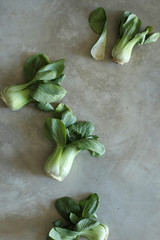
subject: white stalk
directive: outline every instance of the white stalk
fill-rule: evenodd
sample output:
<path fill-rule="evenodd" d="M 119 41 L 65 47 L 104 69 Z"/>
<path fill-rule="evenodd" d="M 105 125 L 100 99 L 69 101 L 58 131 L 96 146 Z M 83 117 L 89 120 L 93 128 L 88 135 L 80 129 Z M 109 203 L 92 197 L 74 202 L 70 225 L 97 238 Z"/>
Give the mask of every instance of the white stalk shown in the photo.
<path fill-rule="evenodd" d="M 105 53 L 107 41 L 107 32 L 106 23 L 103 30 L 103 31 L 100 37 L 96 43 L 92 48 L 91 50 L 91 54 L 94 59 L 99 61 L 104 59 L 105 57 Z"/>

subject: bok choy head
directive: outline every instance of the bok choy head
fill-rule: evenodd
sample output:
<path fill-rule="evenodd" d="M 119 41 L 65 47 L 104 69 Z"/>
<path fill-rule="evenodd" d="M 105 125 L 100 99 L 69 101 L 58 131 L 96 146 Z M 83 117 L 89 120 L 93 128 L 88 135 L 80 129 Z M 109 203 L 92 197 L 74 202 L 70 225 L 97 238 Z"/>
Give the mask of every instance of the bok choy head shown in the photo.
<path fill-rule="evenodd" d="M 156 42 L 159 37 L 160 37 L 160 33 L 155 33 L 151 34 L 153 28 L 149 26 L 147 26 L 143 32 L 138 32 L 140 31 L 141 21 L 136 15 L 130 12 L 126 11 L 122 15 L 120 19 L 118 37 L 117 41 L 112 50 L 112 53 L 113 61 L 122 65 L 130 60 L 133 48 L 136 44 L 139 45 L 151 43 Z"/>
<path fill-rule="evenodd" d="M 92 47 L 91 52 L 92 57 L 96 60 L 103 60 L 105 57 L 105 52 L 107 40 L 107 18 L 105 10 L 101 7 L 99 7 L 90 13 L 89 18 L 89 23 L 94 32 L 95 32 L 98 34 L 100 34 L 100 36 L 98 40 L 94 46 Z"/>
<path fill-rule="evenodd" d="M 104 145 L 98 141 L 98 136 L 93 135 L 94 127 L 92 123 L 85 121 L 81 122 L 77 122 L 76 116 L 72 113 L 71 109 L 64 104 L 60 103 L 54 112 L 55 118 L 47 118 L 45 122 L 44 129 L 45 136 L 52 141 L 56 142 L 56 146 L 52 154 L 50 155 L 45 164 L 45 171 L 47 175 L 61 182 L 69 173 L 71 169 L 74 159 L 79 152 L 83 150 L 88 150 L 93 157 L 99 157 L 103 155 L 105 151 Z"/>
<path fill-rule="evenodd" d="M 57 200 L 56 203 L 56 207 L 61 216 L 67 221 L 67 226 L 64 226 L 63 222 L 63 218 L 55 222 L 53 227 L 49 233 L 49 238 L 47 239 L 56 240 L 78 240 L 80 236 L 81 237 L 82 237 L 89 240 L 105 240 L 107 239 L 109 234 L 109 230 L 107 226 L 103 224 L 102 224 L 96 219 L 98 218 L 96 213 L 99 206 L 99 197 L 95 192 L 94 194 L 90 194 L 87 198 L 87 199 L 77 202 L 75 202 L 72 198 L 68 197 L 63 197 Z"/>
<path fill-rule="evenodd" d="M 42 105 L 51 103 L 56 102 L 62 99 L 66 95 L 66 90 L 62 87 L 60 85 L 64 78 L 64 73 L 63 75 L 64 67 L 64 59 L 59 60 L 51 63 L 48 57 L 44 54 L 37 54 L 27 59 L 24 66 L 24 73 L 27 83 L 19 85 L 13 85 L 8 87 L 1 91 L 2 100 L 6 103 L 11 110 L 15 111 L 20 109 L 27 104 L 32 102 L 36 103 L 38 108 L 42 111 Z"/>

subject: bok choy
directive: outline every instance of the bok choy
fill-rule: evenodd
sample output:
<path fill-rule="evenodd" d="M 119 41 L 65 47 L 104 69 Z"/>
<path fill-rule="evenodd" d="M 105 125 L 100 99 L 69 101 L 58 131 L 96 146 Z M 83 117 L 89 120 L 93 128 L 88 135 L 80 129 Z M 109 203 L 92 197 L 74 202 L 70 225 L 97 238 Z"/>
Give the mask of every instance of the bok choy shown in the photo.
<path fill-rule="evenodd" d="M 118 38 L 116 43 L 112 50 L 112 53 L 113 61 L 122 65 L 130 60 L 133 48 L 136 44 L 141 45 L 156 42 L 159 37 L 160 37 L 160 33 L 151 33 L 153 29 L 151 26 L 147 26 L 144 30 L 143 32 L 138 32 L 140 31 L 141 21 L 136 15 L 130 12 L 126 11 L 122 15 L 120 19 L 119 28 Z"/>
<path fill-rule="evenodd" d="M 45 122 L 44 129 L 45 136 L 50 140 L 55 142 L 56 146 L 53 152 L 49 157 L 46 162 L 44 168 L 47 175 L 61 182 L 69 173 L 71 169 L 74 159 L 79 152 L 83 150 L 88 150 L 93 157 L 99 157 L 103 155 L 105 151 L 104 145 L 98 141 L 98 136 L 92 135 L 94 128 L 93 123 L 85 121 L 77 122 L 76 116 L 72 113 L 71 109 L 61 102 L 54 111 L 55 118 L 47 118 Z"/>
<path fill-rule="evenodd" d="M 6 103 L 11 110 L 15 111 L 20 109 L 27 104 L 33 102 L 41 105 L 37 105 L 41 111 L 42 105 L 50 103 L 56 102 L 62 99 L 66 95 L 66 90 L 62 87 L 60 85 L 64 78 L 64 73 L 63 75 L 64 67 L 64 59 L 58 60 L 59 61 L 50 62 L 49 58 L 44 54 L 37 54 L 27 59 L 24 66 L 24 73 L 27 83 L 19 85 L 14 85 L 7 87 L 1 91 L 2 100 Z"/>
<path fill-rule="evenodd" d="M 48 238 L 48 240 L 77 240 L 81 237 L 82 237 L 89 240 L 105 240 L 107 239 L 109 234 L 109 230 L 107 226 L 97 221 L 97 215 L 96 213 L 99 206 L 99 197 L 95 192 L 94 194 L 90 194 L 86 200 L 81 200 L 83 201 L 76 202 L 71 198 L 67 197 L 63 197 L 57 200 L 56 203 L 56 207 L 61 216 L 67 221 L 67 222 L 66 226 L 63 222 L 63 218 L 59 220 L 54 223 L 54 227 L 50 230 Z"/>
<path fill-rule="evenodd" d="M 105 52 L 107 40 L 107 18 L 105 10 L 101 7 L 99 7 L 90 13 L 89 18 L 89 23 L 91 27 L 95 33 L 100 34 L 100 36 L 98 40 L 94 46 L 92 47 L 91 52 L 92 57 L 96 60 L 103 60 L 105 57 Z"/>

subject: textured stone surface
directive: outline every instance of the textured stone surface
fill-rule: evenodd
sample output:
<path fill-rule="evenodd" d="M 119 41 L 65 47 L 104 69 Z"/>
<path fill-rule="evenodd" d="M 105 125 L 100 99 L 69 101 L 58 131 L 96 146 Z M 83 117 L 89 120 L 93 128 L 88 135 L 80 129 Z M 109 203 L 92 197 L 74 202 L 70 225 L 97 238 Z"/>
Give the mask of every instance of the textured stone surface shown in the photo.
<path fill-rule="evenodd" d="M 86 152 L 80 153 L 76 158 L 71 172 L 64 182 L 59 183 L 49 178 L 44 174 L 43 167 L 45 161 L 53 149 L 53 144 L 43 137 L 43 124 L 46 117 L 52 114 L 38 112 L 31 104 L 16 113 L 11 111 L 0 101 L 0 153 L 1 158 L 0 189 L 0 218 L 1 222 L 0 233 L 0 240 L 44 240 L 54 220 L 59 217 L 54 206 L 54 199 L 67 195 L 79 200 L 86 196 L 91 192 L 96 192 L 100 195 L 101 203 L 98 214 L 101 221 L 110 227 L 110 240 L 130 240 L 149 239 L 159 240 L 160 232 L 159 226 L 160 218 L 159 206 L 160 198 L 160 82 L 160 42 L 135 48 L 130 62 L 122 67 L 111 62 L 110 52 L 117 38 L 117 24 L 122 11 L 127 10 L 134 12 L 142 19 L 142 27 L 149 25 L 154 26 L 156 31 L 160 31 L 159 20 L 160 0 L 140 0 L 85 1 L 63 0 L 59 1 L 47 0 L 16 0 L 12 1 L 6 0 L 0 0 L 0 51 L 1 55 L 0 68 L 1 76 L 0 89 L 14 83 L 23 83 L 24 79 L 23 72 L 23 66 L 26 59 L 34 53 L 43 52 L 53 59 L 66 58 L 66 78 L 63 85 L 69 92 L 64 99 L 65 103 L 69 105 L 79 120 L 88 120 L 93 122 L 95 126 L 95 134 L 99 135 L 101 141 L 106 145 L 106 154 L 100 159 L 93 158 Z M 94 61 L 90 55 L 90 49 L 98 37 L 89 27 L 87 19 L 90 11 L 99 6 L 105 7 L 108 15 L 108 41 L 106 59 L 101 62 Z"/>

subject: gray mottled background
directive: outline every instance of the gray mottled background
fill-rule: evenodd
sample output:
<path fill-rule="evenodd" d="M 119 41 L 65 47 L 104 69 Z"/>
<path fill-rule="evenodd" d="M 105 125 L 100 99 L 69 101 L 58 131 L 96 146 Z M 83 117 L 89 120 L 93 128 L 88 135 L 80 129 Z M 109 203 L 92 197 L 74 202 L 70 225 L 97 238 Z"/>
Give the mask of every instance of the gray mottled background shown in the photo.
<path fill-rule="evenodd" d="M 135 46 L 130 63 L 122 66 L 112 63 L 110 53 L 117 37 L 117 24 L 122 11 L 128 10 L 137 14 L 142 19 L 142 29 L 149 25 L 154 26 L 156 31 L 160 31 L 160 0 L 154 0 L 120 0 L 104 1 L 83 0 L 79 1 L 73 0 L 0 0 L 0 90 L 11 84 L 24 82 L 23 67 L 25 60 L 33 54 L 43 52 L 53 59 L 66 58 L 66 78 L 63 85 L 69 92 L 63 100 L 74 112 L 79 120 L 91 120 L 95 126 L 95 134 L 99 135 L 101 141 L 106 145 L 106 154 L 100 159 L 93 158 L 86 152 L 80 153 L 76 158 L 70 175 L 61 184 L 47 177 L 44 173 L 43 167 L 45 161 L 53 149 L 53 144 L 46 139 L 43 134 L 43 125 L 46 117 L 52 114 L 38 112 L 31 104 L 17 112 L 12 112 L 0 100 L 0 162 L 1 166 L 0 181 L 0 240 L 44 240 L 53 223 L 59 216 L 55 209 L 54 204 L 55 199 L 67 195 L 79 200 L 85 197 L 92 192 L 97 192 L 102 200 L 98 213 L 100 221 L 108 225 L 110 229 L 109 240 L 141 240 L 160 239 L 160 230 L 159 226 L 160 218 L 160 93 L 160 39 L 157 43 L 144 46 Z M 91 29 L 88 24 L 88 14 L 98 6 L 105 7 L 108 17 L 108 42 L 105 61 L 95 62 L 90 55 L 90 49 L 99 37 Z"/>

